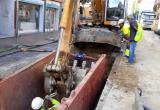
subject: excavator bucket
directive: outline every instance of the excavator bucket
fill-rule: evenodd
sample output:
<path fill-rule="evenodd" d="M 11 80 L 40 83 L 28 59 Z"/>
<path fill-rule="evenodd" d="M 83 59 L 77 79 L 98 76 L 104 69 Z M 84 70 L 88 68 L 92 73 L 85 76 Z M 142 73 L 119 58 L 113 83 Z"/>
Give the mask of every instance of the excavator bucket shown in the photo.
<path fill-rule="evenodd" d="M 119 37 L 114 33 L 108 30 L 109 29 L 101 28 L 84 28 L 82 29 L 75 34 L 74 43 L 82 42 L 91 43 L 96 43 L 109 44 L 116 47 L 120 47 L 120 37 Z"/>

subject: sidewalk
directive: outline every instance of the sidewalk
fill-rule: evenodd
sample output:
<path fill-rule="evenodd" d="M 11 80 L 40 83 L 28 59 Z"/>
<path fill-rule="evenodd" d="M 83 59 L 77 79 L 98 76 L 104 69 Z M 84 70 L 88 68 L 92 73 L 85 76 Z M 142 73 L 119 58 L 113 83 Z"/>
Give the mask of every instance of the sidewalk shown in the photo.
<path fill-rule="evenodd" d="M 22 44 L 25 45 L 23 44 L 29 45 L 33 45 L 45 43 L 51 40 L 58 39 L 59 35 L 59 32 L 58 31 L 54 31 L 54 32 L 38 33 L 27 34 L 21 35 L 18 36 L 18 40 L 16 38 L 17 37 L 10 37 L 4 38 L 0 38 L 0 50 L 4 49 L 9 48 L 16 45 L 16 40 L 17 42 L 18 41 L 18 44 Z"/>
<path fill-rule="evenodd" d="M 144 31 L 143 40 L 139 43 L 138 44 L 136 52 L 136 63 L 132 65 L 126 63 L 126 59 L 123 57 L 119 58 L 119 61 L 114 65 L 110 75 L 108 79 L 108 83 L 106 85 L 100 100 L 98 108 L 95 110 L 133 110 L 133 108 L 135 101 L 135 89 L 137 88 L 141 88 L 142 90 L 142 96 L 140 100 L 146 107 L 150 108 L 150 110 L 159 110 L 160 106 L 159 101 L 160 103 L 160 88 L 159 90 L 160 84 L 160 41 L 159 36 L 155 35 L 152 31 Z"/>
<path fill-rule="evenodd" d="M 0 79 L 5 77 L 9 75 L 14 73 L 17 70 L 31 63 L 44 56 L 50 51 L 56 50 L 57 47 L 57 41 L 59 37 L 59 32 L 55 31 L 56 32 L 44 33 L 36 33 L 23 35 L 19 36 L 18 41 L 18 45 L 23 48 L 22 44 L 23 45 L 27 45 L 28 46 L 24 48 L 30 48 L 30 46 L 37 45 L 45 44 L 46 45 L 39 46 L 35 48 L 33 48 L 33 51 L 29 50 L 30 51 L 16 52 L 17 51 L 21 50 L 13 47 L 17 46 L 16 45 L 16 38 L 14 37 L 2 39 L 0 39 L 0 51 L 3 53 L 0 53 Z M 9 49 L 11 48 L 11 50 L 4 52 L 1 51 Z M 9 54 L 13 52 L 15 52 L 16 53 L 11 54 Z M 2 56 L 5 55 L 7 56 Z M 56 42 L 54 42 L 55 40 Z M 6 55 L 7 54 L 9 55 Z"/>

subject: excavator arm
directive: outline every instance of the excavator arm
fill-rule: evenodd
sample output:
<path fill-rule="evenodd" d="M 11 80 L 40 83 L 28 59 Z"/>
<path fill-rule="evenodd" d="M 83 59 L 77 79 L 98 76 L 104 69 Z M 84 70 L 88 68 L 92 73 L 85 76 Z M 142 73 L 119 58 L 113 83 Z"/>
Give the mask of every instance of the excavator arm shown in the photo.
<path fill-rule="evenodd" d="M 72 55 L 71 51 L 72 43 L 72 33 L 74 29 L 78 26 L 78 15 L 80 0 L 65 0 L 64 3 L 62 16 L 60 24 L 60 36 L 57 50 L 56 55 L 54 61 L 49 64 L 45 66 L 44 71 L 44 89 L 47 94 L 55 93 L 60 94 L 58 99 L 67 95 L 71 92 L 70 91 L 74 84 L 73 77 L 71 70 L 68 65 L 69 65 L 69 59 L 70 55 Z"/>
<path fill-rule="evenodd" d="M 60 37 L 58 45 L 58 47 L 55 60 L 54 64 L 57 65 L 65 66 L 67 61 L 64 61 L 67 60 L 68 53 L 70 53 L 70 51 L 72 44 L 72 31 L 76 26 L 77 28 L 78 22 L 78 15 L 80 0 L 65 0 L 64 5 L 64 7 L 62 17 L 60 24 Z M 64 59 L 65 59 L 65 60 L 61 60 Z"/>

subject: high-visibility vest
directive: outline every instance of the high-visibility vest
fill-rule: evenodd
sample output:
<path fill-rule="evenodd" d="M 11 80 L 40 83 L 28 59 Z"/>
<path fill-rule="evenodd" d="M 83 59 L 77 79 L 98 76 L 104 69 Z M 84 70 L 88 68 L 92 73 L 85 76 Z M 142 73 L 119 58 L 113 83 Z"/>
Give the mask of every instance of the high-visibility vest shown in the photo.
<path fill-rule="evenodd" d="M 137 31 L 134 39 L 137 43 L 138 42 L 142 39 L 142 32 L 143 30 L 139 22 L 137 20 Z"/>
<path fill-rule="evenodd" d="M 127 23 L 126 22 L 120 30 L 123 35 L 129 38 L 130 36 L 130 25 Z"/>
<path fill-rule="evenodd" d="M 51 108 L 47 109 L 50 110 L 52 110 L 52 108 L 53 107 L 55 107 L 61 104 L 60 103 L 59 101 L 55 99 L 51 99 L 51 100 L 52 107 Z M 40 110 L 44 110 L 44 106 L 40 108 Z"/>
<path fill-rule="evenodd" d="M 58 105 L 61 103 L 57 100 L 53 99 L 51 101 L 52 105 L 55 105 L 53 106 Z"/>
<path fill-rule="evenodd" d="M 139 22 L 137 20 L 136 24 L 137 22 L 137 31 L 134 39 L 137 43 L 138 42 L 142 39 L 142 32 L 143 30 Z M 129 24 L 125 23 L 121 29 L 121 31 L 123 35 L 128 37 L 129 39 L 130 35 L 130 28 Z"/>

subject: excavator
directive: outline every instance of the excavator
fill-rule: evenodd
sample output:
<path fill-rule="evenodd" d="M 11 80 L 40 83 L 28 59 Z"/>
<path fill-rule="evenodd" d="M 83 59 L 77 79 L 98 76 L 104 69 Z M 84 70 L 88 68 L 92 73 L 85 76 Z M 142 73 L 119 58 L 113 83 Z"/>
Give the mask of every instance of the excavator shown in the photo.
<path fill-rule="evenodd" d="M 60 100 L 64 97 L 69 96 L 71 92 L 82 80 L 93 67 L 101 54 L 106 54 L 110 58 L 114 57 L 113 53 L 119 52 L 120 48 L 120 39 L 111 29 L 116 29 L 118 20 L 124 18 L 126 14 L 126 8 L 127 4 L 125 0 L 90 0 L 92 1 L 86 0 L 65 0 L 63 4 L 63 11 L 61 20 L 60 25 L 60 36 L 57 51 L 54 59 L 48 64 L 44 68 L 44 89 L 47 94 L 56 94 L 55 97 Z M 92 12 L 92 22 L 93 26 L 84 26 L 80 25 L 80 21 L 79 12 L 80 3 L 84 4 L 87 2 L 91 2 Z"/>

